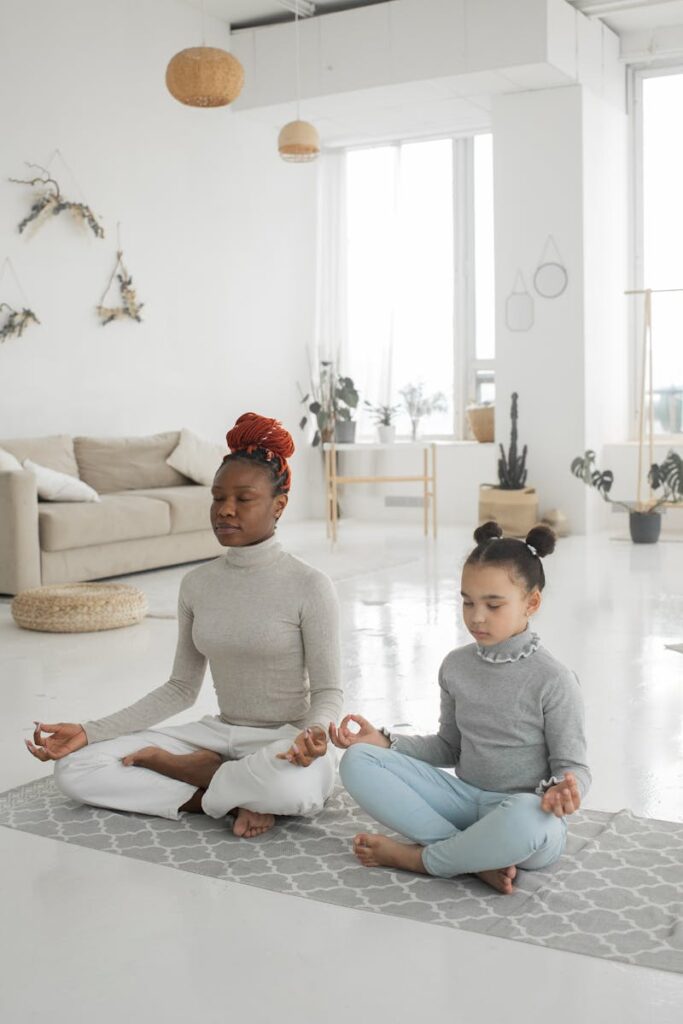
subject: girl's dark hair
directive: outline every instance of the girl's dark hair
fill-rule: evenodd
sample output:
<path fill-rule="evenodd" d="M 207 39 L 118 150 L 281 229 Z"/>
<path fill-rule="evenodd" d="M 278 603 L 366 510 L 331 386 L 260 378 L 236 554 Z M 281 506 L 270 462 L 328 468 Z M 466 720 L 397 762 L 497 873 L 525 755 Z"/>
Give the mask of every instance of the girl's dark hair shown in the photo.
<path fill-rule="evenodd" d="M 556 536 L 552 529 L 544 525 L 535 526 L 527 535 L 524 541 L 512 538 L 503 538 L 503 532 L 499 524 L 489 520 L 474 531 L 474 538 L 477 545 L 467 558 L 465 565 L 489 565 L 508 566 L 515 577 L 523 581 L 528 592 L 536 588 L 542 591 L 545 585 L 545 576 L 541 559 L 554 551 L 556 543 Z"/>
<path fill-rule="evenodd" d="M 273 495 L 288 494 L 291 484 L 291 471 L 287 460 L 293 454 L 295 447 L 291 435 L 278 420 L 265 417 L 249 412 L 240 416 L 231 430 L 227 433 L 226 438 L 230 452 L 223 459 L 221 467 L 232 461 L 246 461 L 258 465 L 268 472 L 273 483 Z"/>

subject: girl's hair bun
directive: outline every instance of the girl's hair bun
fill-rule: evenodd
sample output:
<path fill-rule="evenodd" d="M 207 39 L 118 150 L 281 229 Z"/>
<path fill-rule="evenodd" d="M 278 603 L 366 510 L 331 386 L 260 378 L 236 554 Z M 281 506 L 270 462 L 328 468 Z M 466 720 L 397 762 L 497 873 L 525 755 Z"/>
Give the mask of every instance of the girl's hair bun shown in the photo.
<path fill-rule="evenodd" d="M 490 540 L 503 537 L 503 531 L 499 524 L 493 521 L 488 521 L 477 528 L 474 532 L 474 539 L 478 545 Z"/>
<path fill-rule="evenodd" d="M 261 416 L 252 412 L 247 412 L 238 418 L 233 428 L 227 433 L 226 438 L 230 451 L 235 452 L 249 449 L 260 448 L 271 452 L 284 460 L 288 459 L 296 449 L 291 435 L 278 420 Z"/>
<path fill-rule="evenodd" d="M 532 528 L 526 537 L 526 543 L 534 548 L 537 552 L 538 556 L 542 558 L 553 553 L 556 545 L 556 535 L 552 529 L 545 525 L 539 525 Z"/>

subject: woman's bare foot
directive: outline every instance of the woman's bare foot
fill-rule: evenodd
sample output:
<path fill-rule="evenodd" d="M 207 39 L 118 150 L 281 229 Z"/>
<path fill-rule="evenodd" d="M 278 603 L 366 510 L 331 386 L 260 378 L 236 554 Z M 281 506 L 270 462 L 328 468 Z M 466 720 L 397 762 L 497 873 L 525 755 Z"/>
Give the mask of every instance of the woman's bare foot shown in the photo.
<path fill-rule="evenodd" d="M 364 866 L 369 867 L 381 866 L 392 867 L 419 873 L 426 873 L 422 860 L 422 846 L 415 844 L 404 844 L 385 836 L 362 833 L 355 836 L 353 843 L 354 854 Z"/>
<path fill-rule="evenodd" d="M 513 885 L 513 881 L 517 873 L 517 869 L 514 865 L 509 867 L 478 872 L 477 877 L 496 890 L 503 894 L 512 894 L 515 890 Z"/>
<path fill-rule="evenodd" d="M 207 789 L 213 776 L 222 763 L 220 755 L 212 751 L 200 749 L 190 754 L 174 755 L 157 746 L 148 746 L 123 758 L 122 765 L 144 767 L 163 775 L 189 784 L 203 790 Z"/>
<path fill-rule="evenodd" d="M 274 826 L 275 819 L 274 815 L 255 812 L 244 808 L 238 808 L 236 814 L 233 830 L 234 835 L 244 838 L 251 838 L 262 834 Z"/>

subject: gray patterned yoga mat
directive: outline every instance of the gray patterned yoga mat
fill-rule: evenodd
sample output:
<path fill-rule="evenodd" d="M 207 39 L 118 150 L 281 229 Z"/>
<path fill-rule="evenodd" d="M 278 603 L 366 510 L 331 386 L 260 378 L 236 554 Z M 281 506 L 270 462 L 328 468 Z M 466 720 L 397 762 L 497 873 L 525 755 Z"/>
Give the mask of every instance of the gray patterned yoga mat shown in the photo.
<path fill-rule="evenodd" d="M 341 906 L 402 917 L 665 970 L 683 972 L 683 824 L 639 818 L 625 810 L 614 814 L 585 810 L 571 819 L 567 852 L 549 871 L 521 872 L 517 894 L 503 898 L 471 876 L 448 880 L 361 867 L 350 852 L 350 840 L 357 831 L 378 828 L 339 787 L 316 820 L 282 819 L 271 832 L 249 841 L 234 838 L 227 822 L 190 814 L 174 821 L 85 807 L 62 796 L 48 777 L 0 795 L 0 825 L 110 853 Z"/>

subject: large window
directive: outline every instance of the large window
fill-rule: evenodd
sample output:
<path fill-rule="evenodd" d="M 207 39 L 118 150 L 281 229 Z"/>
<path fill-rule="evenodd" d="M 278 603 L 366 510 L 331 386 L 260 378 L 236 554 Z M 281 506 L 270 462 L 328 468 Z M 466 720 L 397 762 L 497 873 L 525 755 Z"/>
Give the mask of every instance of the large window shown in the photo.
<path fill-rule="evenodd" d="M 449 139 L 378 146 L 348 151 L 346 169 L 348 370 L 366 399 L 375 404 L 398 404 L 402 387 L 422 383 L 425 393 L 444 392 L 448 411 L 435 413 L 423 421 L 422 434 L 462 437 L 466 404 L 494 399 L 494 313 L 492 155 L 491 136 L 485 135 L 470 139 Z M 408 433 L 409 423 L 406 417 L 398 423 L 401 433 Z"/>
<path fill-rule="evenodd" d="M 683 289 L 683 140 L 679 128 L 683 99 L 683 71 L 642 75 L 642 98 L 640 124 L 642 144 L 642 159 L 639 178 L 641 195 L 637 252 L 638 286 L 655 290 Z M 683 432 L 683 291 L 652 295 L 653 374 L 655 431 L 660 434 L 678 434 Z"/>

